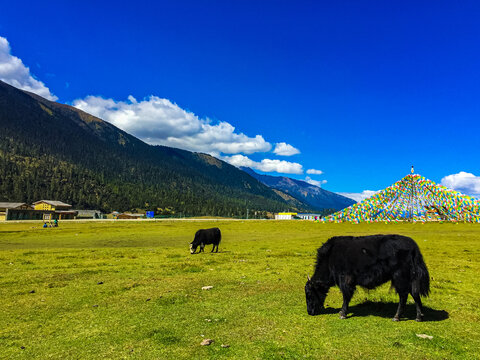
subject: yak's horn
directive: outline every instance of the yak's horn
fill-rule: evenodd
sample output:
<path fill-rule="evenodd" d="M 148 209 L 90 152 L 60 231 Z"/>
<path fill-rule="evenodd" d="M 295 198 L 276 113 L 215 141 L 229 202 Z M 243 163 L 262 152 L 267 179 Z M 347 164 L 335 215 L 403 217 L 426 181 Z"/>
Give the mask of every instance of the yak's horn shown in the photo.
<path fill-rule="evenodd" d="M 311 279 L 309 275 L 307 273 L 307 278 L 309 282 Z"/>

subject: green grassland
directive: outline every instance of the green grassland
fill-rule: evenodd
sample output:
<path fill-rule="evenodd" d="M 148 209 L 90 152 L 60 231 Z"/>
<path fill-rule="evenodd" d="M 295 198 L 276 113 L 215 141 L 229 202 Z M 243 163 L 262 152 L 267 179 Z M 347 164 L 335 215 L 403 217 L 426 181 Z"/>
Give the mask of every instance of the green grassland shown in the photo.
<path fill-rule="evenodd" d="M 43 229 L 39 223 L 0 223 L 0 359 L 214 359 L 219 358 L 242 359 L 472 359 L 480 358 L 480 224 L 325 224 L 301 221 L 219 221 L 98 222 L 61 222 L 60 227 Z M 415 308 L 410 297 L 404 321 L 392 322 L 398 299 L 388 284 L 369 292 L 359 289 L 351 302 L 351 317 L 342 321 L 337 316 L 341 305 L 341 293 L 333 287 L 327 298 L 325 315 L 307 316 L 304 289 L 307 273 L 312 274 L 317 248 L 332 235 L 397 233 L 413 237 L 420 246 L 431 275 L 431 296 L 425 300 L 425 322 L 415 323 Z M 219 253 L 189 254 L 188 245 L 197 229 L 219 226 L 224 234 Z M 205 337 L 215 340 L 209 347 L 199 345 Z M 416 334 L 429 334 L 433 339 L 419 338 Z M 213 286 L 212 290 L 202 290 L 202 286 Z"/>

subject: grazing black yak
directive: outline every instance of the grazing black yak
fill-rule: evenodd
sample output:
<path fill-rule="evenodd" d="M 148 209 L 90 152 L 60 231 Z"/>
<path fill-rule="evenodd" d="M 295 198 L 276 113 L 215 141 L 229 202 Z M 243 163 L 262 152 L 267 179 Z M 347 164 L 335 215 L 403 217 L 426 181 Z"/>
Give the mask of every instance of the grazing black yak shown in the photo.
<path fill-rule="evenodd" d="M 201 229 L 196 232 L 194 239 L 190 244 L 190 250 L 191 254 L 195 253 L 198 246 L 200 246 L 199 253 L 204 251 L 204 247 L 209 244 L 213 244 L 212 253 L 216 247 L 216 252 L 218 252 L 218 247 L 221 240 L 221 233 L 219 228 L 210 228 L 208 229 Z"/>
<path fill-rule="evenodd" d="M 416 321 L 422 321 L 423 316 L 420 296 L 429 296 L 429 274 L 421 253 L 415 241 L 409 237 L 398 235 L 373 235 L 360 237 L 346 236 L 332 237 L 317 250 L 317 260 L 314 275 L 308 278 L 305 288 L 308 315 L 318 315 L 323 307 L 329 288 L 335 285 L 339 287 L 343 295 L 343 304 L 340 314 L 340 319 L 345 319 L 348 312 L 348 305 L 358 285 L 368 289 L 373 289 L 389 280 L 399 296 L 399 305 L 393 320 L 398 322 L 404 311 L 408 295 L 411 294 L 416 304 Z"/>

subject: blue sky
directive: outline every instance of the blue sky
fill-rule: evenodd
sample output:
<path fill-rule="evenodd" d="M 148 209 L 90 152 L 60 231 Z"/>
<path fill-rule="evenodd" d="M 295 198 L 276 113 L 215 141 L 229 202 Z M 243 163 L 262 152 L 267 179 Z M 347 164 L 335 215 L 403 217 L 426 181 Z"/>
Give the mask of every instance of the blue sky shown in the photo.
<path fill-rule="evenodd" d="M 366 190 L 383 189 L 407 174 L 413 163 L 417 172 L 430 179 L 470 194 L 480 194 L 479 149 L 480 79 L 480 3 L 441 1 L 408 2 L 362 1 L 206 1 L 136 2 L 123 6 L 116 2 L 48 2 L 9 2 L 0 13 L 0 35 L 3 39 L 3 73 L 0 53 L 0 78 L 27 89 L 35 87 L 64 103 L 69 103 L 103 118 L 148 142 L 210 153 L 236 165 L 250 165 L 260 172 L 313 181 L 330 191 L 359 194 Z"/>

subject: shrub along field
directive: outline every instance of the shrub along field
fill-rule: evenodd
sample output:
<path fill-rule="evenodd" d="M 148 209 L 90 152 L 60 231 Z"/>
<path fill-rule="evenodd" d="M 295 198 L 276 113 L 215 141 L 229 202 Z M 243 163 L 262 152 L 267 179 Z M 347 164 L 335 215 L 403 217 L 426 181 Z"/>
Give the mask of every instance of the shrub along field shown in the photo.
<path fill-rule="evenodd" d="M 218 221 L 98 222 L 61 222 L 59 228 L 42 229 L 40 223 L 0 223 L 0 358 L 11 359 L 178 359 L 205 359 L 220 358 L 243 359 L 364 359 L 474 359 L 480 355 L 480 224 L 324 224 L 301 221 Z M 338 313 L 342 302 L 339 288 L 332 288 L 327 298 L 325 315 L 307 316 L 304 289 L 307 273 L 312 274 L 317 248 L 330 237 L 336 235 L 364 235 L 377 233 L 397 233 L 413 237 L 419 245 L 431 275 L 431 296 L 424 300 L 425 323 L 415 323 L 415 309 L 410 296 L 404 320 L 398 323 L 391 320 L 395 312 L 398 298 L 388 283 L 373 291 L 358 289 L 351 303 L 349 319 L 339 320 Z M 206 247 L 206 253 L 189 255 L 188 245 L 197 229 L 219 226 L 223 235 L 219 253 L 209 253 L 211 246 Z M 215 340 L 209 347 L 199 345 L 206 338 Z M 416 335 L 426 334 L 434 338 L 421 338 Z M 201 290 L 205 286 L 214 286 L 209 290 Z"/>

